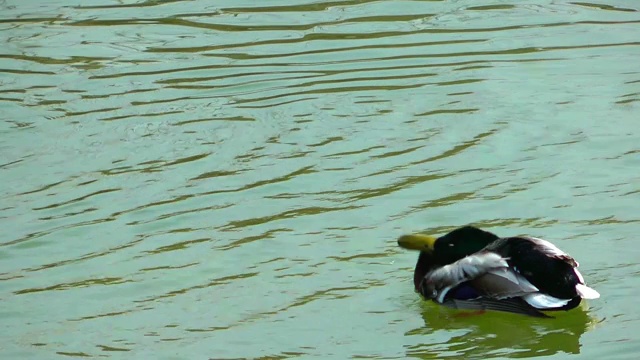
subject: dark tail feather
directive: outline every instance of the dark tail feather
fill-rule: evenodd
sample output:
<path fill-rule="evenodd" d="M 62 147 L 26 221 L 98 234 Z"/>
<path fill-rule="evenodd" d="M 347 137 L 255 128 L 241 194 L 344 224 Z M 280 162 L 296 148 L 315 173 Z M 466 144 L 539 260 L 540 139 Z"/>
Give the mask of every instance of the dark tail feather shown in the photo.
<path fill-rule="evenodd" d="M 548 318 L 553 318 L 550 316 L 546 315 L 530 305 L 520 298 L 514 298 L 498 300 L 483 298 L 479 298 L 471 300 L 463 300 L 449 299 L 444 302 L 443 305 L 456 309 L 475 310 L 490 310 L 507 312 L 521 314 L 535 317 Z"/>

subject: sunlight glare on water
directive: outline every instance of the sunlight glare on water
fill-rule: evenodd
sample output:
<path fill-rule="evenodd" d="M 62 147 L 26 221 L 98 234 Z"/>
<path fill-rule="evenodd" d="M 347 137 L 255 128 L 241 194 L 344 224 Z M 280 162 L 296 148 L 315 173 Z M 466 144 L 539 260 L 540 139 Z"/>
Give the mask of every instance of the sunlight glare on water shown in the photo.
<path fill-rule="evenodd" d="M 640 89 L 640 3 L 631 0 L 565 1 L 239 1 L 30 1 L 0 0 L 0 222 L 3 230 L 0 236 L 0 357 L 10 359 L 85 357 L 180 359 L 261 358 L 471 358 L 544 356 L 633 359 L 640 348 L 633 334 L 640 330 L 640 320 L 635 305 L 640 253 L 637 246 L 640 154 L 638 124 Z M 420 300 L 410 282 L 416 255 L 397 248 L 395 239 L 405 232 L 424 231 L 437 235 L 471 222 L 505 236 L 524 233 L 549 239 L 580 260 L 582 274 L 603 296 L 554 319 L 533 319 L 507 314 L 464 315 Z"/>

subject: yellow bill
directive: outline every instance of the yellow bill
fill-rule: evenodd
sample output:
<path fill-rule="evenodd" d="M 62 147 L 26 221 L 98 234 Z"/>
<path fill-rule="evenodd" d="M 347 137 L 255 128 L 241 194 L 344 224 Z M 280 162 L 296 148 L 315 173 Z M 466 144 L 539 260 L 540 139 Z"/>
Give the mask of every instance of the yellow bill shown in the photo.
<path fill-rule="evenodd" d="M 428 235 L 422 234 L 410 234 L 401 236 L 397 241 L 399 246 L 403 248 L 411 250 L 428 251 L 433 251 L 434 245 L 437 238 Z"/>

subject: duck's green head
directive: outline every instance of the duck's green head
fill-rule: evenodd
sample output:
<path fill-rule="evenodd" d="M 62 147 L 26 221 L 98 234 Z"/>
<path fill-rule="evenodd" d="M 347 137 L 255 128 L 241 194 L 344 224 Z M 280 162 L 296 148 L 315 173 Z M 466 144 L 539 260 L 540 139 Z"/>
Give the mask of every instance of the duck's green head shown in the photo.
<path fill-rule="evenodd" d="M 430 254 L 429 258 L 433 261 L 440 265 L 449 264 L 463 258 L 480 250 L 499 238 L 495 234 L 482 230 L 472 226 L 465 226 L 452 231 L 444 236 L 437 238 L 423 234 L 411 234 L 401 236 L 398 240 L 399 246 L 406 249 L 415 250 Z"/>
<path fill-rule="evenodd" d="M 419 291 L 420 284 L 427 272 L 434 268 L 452 263 L 478 251 L 499 238 L 495 234 L 482 230 L 472 226 L 465 226 L 452 231 L 444 236 L 438 238 L 424 234 L 413 234 L 401 236 L 398 240 L 398 245 L 406 249 L 421 251 L 414 270 L 414 284 L 416 291 Z"/>

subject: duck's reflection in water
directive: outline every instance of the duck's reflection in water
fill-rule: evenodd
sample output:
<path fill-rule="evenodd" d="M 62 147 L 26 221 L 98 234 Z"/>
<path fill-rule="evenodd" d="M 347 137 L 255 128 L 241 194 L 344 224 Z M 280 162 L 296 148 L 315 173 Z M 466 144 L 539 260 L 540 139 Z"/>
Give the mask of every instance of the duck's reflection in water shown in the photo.
<path fill-rule="evenodd" d="M 422 315 L 425 323 L 425 327 L 409 331 L 405 336 L 419 336 L 425 339 L 416 343 L 414 338 L 412 342 L 414 345 L 407 347 L 407 356 L 428 359 L 453 357 L 458 358 L 507 357 L 514 358 L 547 356 L 559 353 L 580 354 L 580 337 L 597 322 L 591 318 L 583 306 L 567 312 L 548 313 L 555 318 L 536 318 L 500 312 L 463 312 L 428 303 L 424 303 Z"/>

